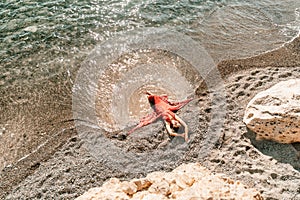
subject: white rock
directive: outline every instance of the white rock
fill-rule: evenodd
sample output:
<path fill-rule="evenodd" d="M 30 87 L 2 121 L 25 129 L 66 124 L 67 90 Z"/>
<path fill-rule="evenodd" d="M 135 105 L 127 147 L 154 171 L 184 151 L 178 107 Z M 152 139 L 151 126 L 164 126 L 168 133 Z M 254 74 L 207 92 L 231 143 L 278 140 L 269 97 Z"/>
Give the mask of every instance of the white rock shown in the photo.
<path fill-rule="evenodd" d="M 82 195 L 81 196 L 76 198 L 76 200 L 109 200 L 113 199 L 118 200 L 128 200 L 131 198 L 125 194 L 126 193 L 115 191 L 117 190 L 111 190 L 108 188 L 92 188 L 90 189 Z"/>
<path fill-rule="evenodd" d="M 143 196 L 143 199 L 141 200 L 167 200 L 168 198 L 161 194 L 153 194 L 149 193 L 151 194 L 145 194 L 147 195 Z"/>
<path fill-rule="evenodd" d="M 137 191 L 144 190 L 142 189 L 148 188 L 150 187 L 152 183 L 147 179 L 146 178 L 143 178 L 139 179 L 134 179 L 130 181 L 130 182 L 134 183 L 137 187 Z"/>
<path fill-rule="evenodd" d="M 136 184 L 132 182 L 125 181 L 121 183 L 121 185 L 122 191 L 128 195 L 132 195 L 136 193 L 137 191 L 137 186 Z"/>
<path fill-rule="evenodd" d="M 36 26 L 31 26 L 24 28 L 24 31 L 30 32 L 34 32 L 33 33 L 37 31 L 38 29 L 38 27 Z"/>
<path fill-rule="evenodd" d="M 255 132 L 257 139 L 267 139 L 276 141 L 282 143 L 287 143 L 300 142 L 300 79 L 292 79 L 290 80 L 281 82 L 275 85 L 268 89 L 257 94 L 249 103 L 245 111 L 243 120 L 249 129 Z"/>
<path fill-rule="evenodd" d="M 248 189 L 238 181 L 234 181 L 219 174 L 213 174 L 207 169 L 202 166 L 198 163 L 191 163 L 189 164 L 183 164 L 175 169 L 171 172 L 155 172 L 151 173 L 145 178 L 128 181 L 121 182 L 120 179 L 112 178 L 101 187 L 92 189 L 76 199 L 77 200 L 96 200 L 109 199 L 124 200 L 128 199 L 135 200 L 165 200 L 169 199 L 184 200 L 190 200 L 225 199 L 258 200 L 263 199 L 259 193 L 253 189 Z"/>
<path fill-rule="evenodd" d="M 151 193 L 161 194 L 166 196 L 170 193 L 170 189 L 169 184 L 166 180 L 162 179 L 158 179 L 149 187 L 148 191 Z"/>

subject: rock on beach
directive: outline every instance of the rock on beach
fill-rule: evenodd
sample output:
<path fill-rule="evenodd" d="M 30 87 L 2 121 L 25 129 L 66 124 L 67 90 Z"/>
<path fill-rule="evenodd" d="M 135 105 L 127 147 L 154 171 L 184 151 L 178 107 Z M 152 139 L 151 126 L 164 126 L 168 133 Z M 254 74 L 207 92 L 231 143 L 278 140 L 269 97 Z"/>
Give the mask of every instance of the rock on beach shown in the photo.
<path fill-rule="evenodd" d="M 268 89 L 257 94 L 249 103 L 246 108 L 243 120 L 249 129 L 256 133 L 256 139 L 266 139 L 276 141 L 282 143 L 289 143 L 300 142 L 300 79 L 293 79 L 289 80 L 280 82 Z"/>
<path fill-rule="evenodd" d="M 154 172 L 149 174 L 144 178 L 138 179 L 134 179 L 130 181 L 121 181 L 116 178 L 112 178 L 101 187 L 97 188 L 92 188 L 75 200 L 82 200 L 127 199 L 141 199 L 154 200 L 161 199 L 159 200 L 170 199 L 186 199 L 184 200 L 195 199 L 203 200 L 212 199 L 225 199 L 248 200 L 262 200 L 260 193 L 254 189 L 245 188 L 247 187 L 240 182 L 232 180 L 221 174 L 212 174 L 209 170 L 197 163 L 192 163 L 188 164 L 183 164 L 175 169 L 171 172 Z"/>

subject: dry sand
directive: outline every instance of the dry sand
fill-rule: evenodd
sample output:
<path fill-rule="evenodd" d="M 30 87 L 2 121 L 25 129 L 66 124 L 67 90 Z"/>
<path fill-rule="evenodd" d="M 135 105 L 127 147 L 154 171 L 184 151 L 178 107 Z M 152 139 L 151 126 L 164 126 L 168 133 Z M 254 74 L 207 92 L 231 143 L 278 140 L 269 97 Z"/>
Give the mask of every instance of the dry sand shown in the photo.
<path fill-rule="evenodd" d="M 295 78 L 300 78 L 300 38 L 298 37 L 292 42 L 277 50 L 251 58 L 246 59 L 222 61 L 218 66 L 225 82 L 227 110 L 223 133 L 209 144 L 205 143 L 206 132 L 211 116 L 211 109 L 213 105 L 209 97 L 209 92 L 202 88 L 197 91 L 197 98 L 179 114 L 188 123 L 195 121 L 195 116 L 190 116 L 188 111 L 195 110 L 199 111 L 196 125 L 191 125 L 192 139 L 187 149 L 180 159 L 167 163 L 163 162 L 159 169 L 148 169 L 170 171 L 182 163 L 199 161 L 211 171 L 222 173 L 262 192 L 265 199 L 300 199 L 300 160 L 296 160 L 296 154 L 293 150 L 292 145 L 275 143 L 270 141 L 255 141 L 254 134 L 248 131 L 242 121 L 243 113 L 247 104 L 254 95 L 280 81 Z M 71 107 L 57 108 L 51 102 L 51 98 L 59 99 L 67 104 L 71 96 L 71 90 L 67 91 L 55 86 L 63 83 L 53 81 L 50 92 L 43 96 L 50 98 L 36 97 L 46 104 L 52 106 L 54 111 L 61 110 L 63 114 L 49 113 L 48 109 L 44 111 L 40 108 L 40 113 L 32 113 L 30 120 L 38 116 L 50 116 L 50 123 L 48 118 L 43 120 L 39 119 L 39 124 L 42 120 L 47 125 L 39 125 L 44 129 L 51 130 L 51 136 L 39 147 L 39 136 L 28 144 L 22 144 L 19 140 L 9 146 L 8 144 L 2 147 L 5 151 L 17 149 L 21 155 L 27 155 L 25 146 L 31 146 L 38 147 L 26 157 L 18 161 L 18 157 L 12 157 L 8 159 L 15 160 L 14 165 L 5 166 L 0 175 L 0 198 L 11 199 L 72 199 L 82 194 L 90 188 L 98 186 L 111 177 L 117 177 L 123 180 L 144 176 L 148 171 L 139 173 L 126 170 L 124 166 L 112 167 L 105 164 L 105 158 L 94 158 L 84 146 L 84 141 L 77 135 L 73 125 Z M 113 140 L 117 145 L 132 153 L 147 152 L 150 156 L 153 149 L 157 148 L 159 144 L 167 138 L 159 121 L 150 128 L 159 130 L 157 135 L 147 135 L 147 129 L 140 130 L 139 134 L 146 133 L 142 143 L 137 144 L 141 139 L 133 137 L 123 141 Z M 205 145 L 207 145 L 207 155 L 202 158 L 198 157 L 199 151 L 205 151 Z M 5 99 L 1 102 L 4 106 L 7 104 Z M 56 132 L 61 129 L 65 128 L 65 132 Z M 32 130 L 33 134 L 38 130 Z"/>

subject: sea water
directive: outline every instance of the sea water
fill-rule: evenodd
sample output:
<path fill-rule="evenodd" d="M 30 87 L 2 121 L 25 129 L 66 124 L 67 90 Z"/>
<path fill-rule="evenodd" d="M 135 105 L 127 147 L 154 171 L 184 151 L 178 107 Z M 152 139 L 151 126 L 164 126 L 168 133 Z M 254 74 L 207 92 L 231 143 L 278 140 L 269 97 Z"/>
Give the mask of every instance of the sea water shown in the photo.
<path fill-rule="evenodd" d="M 231 0 L 185 0 L 181 1 L 161 0 L 118 0 L 113 1 L 79 0 L 70 1 L 66 0 L 37 1 L 27 0 L 22 1 L 14 0 L 5 0 L 0 2 L 0 88 L 16 83 L 29 84 L 54 75 L 64 73 L 70 74 L 77 70 L 77 66 L 88 55 L 95 45 L 109 38 L 117 32 L 132 30 L 143 27 L 168 27 L 192 36 L 202 44 L 206 46 L 214 58 L 219 59 L 247 57 L 276 48 L 295 37 L 299 31 L 299 25 L 300 1 L 296 0 L 250 0 L 245 1 Z"/>

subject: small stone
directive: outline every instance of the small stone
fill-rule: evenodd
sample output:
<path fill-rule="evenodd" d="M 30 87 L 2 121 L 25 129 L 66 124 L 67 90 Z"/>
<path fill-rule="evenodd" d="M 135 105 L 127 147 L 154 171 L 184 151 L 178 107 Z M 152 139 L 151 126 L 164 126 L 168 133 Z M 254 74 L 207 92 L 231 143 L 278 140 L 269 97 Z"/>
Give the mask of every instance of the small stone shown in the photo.
<path fill-rule="evenodd" d="M 181 189 L 178 185 L 174 184 L 171 184 L 170 187 L 170 193 L 171 193 L 170 197 L 172 198 L 176 198 L 175 192 L 176 193 L 177 191 L 181 191 Z"/>
<path fill-rule="evenodd" d="M 120 180 L 116 178 L 112 178 L 110 179 L 102 185 L 104 186 L 102 187 L 108 187 L 108 188 L 112 186 L 114 186 L 120 184 Z"/>
<path fill-rule="evenodd" d="M 168 185 L 175 184 L 176 183 L 176 179 L 177 173 L 173 173 L 175 172 L 173 171 L 169 173 L 167 173 L 163 176 L 164 180 L 165 180 L 170 184 Z"/>
<path fill-rule="evenodd" d="M 24 31 L 30 32 L 34 32 L 33 33 L 37 31 L 38 30 L 37 26 L 30 26 L 25 28 L 24 27 Z"/>
<path fill-rule="evenodd" d="M 132 195 L 137 192 L 137 185 L 132 182 L 125 181 L 121 183 L 121 187 L 122 191 L 128 195 Z"/>
<path fill-rule="evenodd" d="M 128 200 L 130 199 L 125 193 L 121 192 L 116 192 L 115 190 L 107 188 L 92 188 L 90 189 L 82 195 L 79 197 L 75 199 L 78 200 L 99 200 L 97 199 L 106 200 L 117 199 Z"/>
<path fill-rule="evenodd" d="M 6 129 L 5 128 L 4 126 L 1 130 L 0 128 L 0 137 L 4 134 L 5 134 Z"/>
<path fill-rule="evenodd" d="M 158 180 L 152 184 L 149 188 L 148 190 L 150 193 L 154 193 L 161 194 L 166 196 L 166 195 L 170 194 L 170 190 L 169 183 L 165 180 Z"/>
<path fill-rule="evenodd" d="M 190 187 L 194 182 L 195 180 L 187 175 L 185 174 L 182 174 L 178 175 L 176 179 L 176 183 L 180 188 L 185 189 L 186 187 Z"/>
<path fill-rule="evenodd" d="M 130 182 L 134 183 L 137 187 L 137 191 L 139 191 L 150 187 L 152 183 L 150 182 L 151 181 L 145 178 L 141 178 L 143 179 L 135 179 Z"/>
<path fill-rule="evenodd" d="M 161 194 L 145 194 L 147 195 L 143 196 L 143 200 L 167 200 L 168 198 Z"/>
<path fill-rule="evenodd" d="M 160 179 L 166 175 L 166 173 L 164 172 L 159 171 L 157 172 L 153 172 L 147 175 L 146 177 L 150 182 L 154 182 L 156 180 Z"/>
<path fill-rule="evenodd" d="M 132 200 L 140 200 L 144 199 L 145 196 L 149 194 L 149 192 L 145 190 L 146 191 L 141 191 L 134 194 L 133 193 Z"/>
<path fill-rule="evenodd" d="M 187 186 L 187 185 L 183 179 L 179 176 L 179 177 L 176 178 L 176 183 L 181 189 L 185 189 Z"/>

